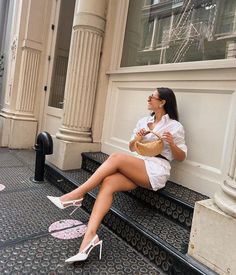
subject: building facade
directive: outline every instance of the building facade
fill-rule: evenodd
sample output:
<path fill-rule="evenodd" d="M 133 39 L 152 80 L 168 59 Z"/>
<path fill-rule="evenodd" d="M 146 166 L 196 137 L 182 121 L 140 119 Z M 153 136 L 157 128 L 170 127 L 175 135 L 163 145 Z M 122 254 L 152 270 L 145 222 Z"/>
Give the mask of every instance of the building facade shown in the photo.
<path fill-rule="evenodd" d="M 165 86 L 173 89 L 177 98 L 181 122 L 186 130 L 186 141 L 189 149 L 187 160 L 182 163 L 173 163 L 171 180 L 216 199 L 217 205 L 232 217 L 235 213 L 236 186 L 235 182 L 236 170 L 236 2 L 232 0 L 108 0 L 40 0 L 2 0 L 0 4 L 0 48 L 1 52 L 0 71 L 0 146 L 12 148 L 30 148 L 34 145 L 37 134 L 42 131 L 47 131 L 53 136 L 54 146 L 54 154 L 47 159 L 62 170 L 79 168 L 81 161 L 80 153 L 86 151 L 101 151 L 109 154 L 115 151 L 128 152 L 128 142 L 137 120 L 148 113 L 146 107 L 146 98 L 156 87 Z"/>

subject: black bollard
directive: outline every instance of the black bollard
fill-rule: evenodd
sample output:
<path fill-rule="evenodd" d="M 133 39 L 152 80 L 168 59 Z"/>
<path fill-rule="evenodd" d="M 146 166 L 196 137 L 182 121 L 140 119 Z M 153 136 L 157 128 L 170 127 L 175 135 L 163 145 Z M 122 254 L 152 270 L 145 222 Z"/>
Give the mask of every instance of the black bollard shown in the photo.
<path fill-rule="evenodd" d="M 45 159 L 45 155 L 49 155 L 53 153 L 53 143 L 52 138 L 50 134 L 46 132 L 42 132 L 37 136 L 37 140 L 35 146 L 36 156 L 35 169 L 35 173 L 33 181 L 35 182 L 39 182 L 44 181 L 44 177 Z"/>

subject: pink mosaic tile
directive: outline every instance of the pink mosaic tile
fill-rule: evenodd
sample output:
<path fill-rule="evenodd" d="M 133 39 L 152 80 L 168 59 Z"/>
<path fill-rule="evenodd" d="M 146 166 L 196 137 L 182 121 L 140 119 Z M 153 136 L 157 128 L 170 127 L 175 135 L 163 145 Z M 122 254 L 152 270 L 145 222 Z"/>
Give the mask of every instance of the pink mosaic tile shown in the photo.
<path fill-rule="evenodd" d="M 49 231 L 53 237 L 60 239 L 74 239 L 83 236 L 87 228 L 87 226 L 80 221 L 76 220 L 69 219 L 67 220 L 62 220 L 55 222 L 49 226 Z"/>

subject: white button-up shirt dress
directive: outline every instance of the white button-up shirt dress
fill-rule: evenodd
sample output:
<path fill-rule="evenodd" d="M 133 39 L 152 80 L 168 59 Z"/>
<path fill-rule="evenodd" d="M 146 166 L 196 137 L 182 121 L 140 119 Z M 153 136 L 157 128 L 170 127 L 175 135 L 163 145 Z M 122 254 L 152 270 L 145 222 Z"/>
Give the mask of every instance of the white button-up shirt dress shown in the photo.
<path fill-rule="evenodd" d="M 164 147 L 161 155 L 168 159 L 169 161 L 161 158 L 144 156 L 139 155 L 135 152 L 136 156 L 144 160 L 148 176 L 153 190 L 155 191 L 159 189 L 164 187 L 170 175 L 170 171 L 171 167 L 169 162 L 173 160 L 173 156 L 170 147 L 168 143 L 164 141 Z M 152 131 L 158 133 L 161 137 L 164 132 L 170 132 L 173 136 L 174 142 L 180 149 L 184 151 L 187 156 L 187 147 L 185 143 L 185 134 L 184 129 L 181 123 L 175 120 L 169 118 L 169 114 L 165 114 L 162 118 L 160 122 L 158 122 Z M 133 132 L 131 139 L 132 140 L 135 138 L 136 134 L 140 129 L 144 128 L 149 130 L 148 123 L 154 122 L 154 116 L 148 116 L 143 118 L 138 121 L 136 127 Z M 144 140 L 155 140 L 156 136 L 151 133 L 145 136 L 144 135 Z"/>

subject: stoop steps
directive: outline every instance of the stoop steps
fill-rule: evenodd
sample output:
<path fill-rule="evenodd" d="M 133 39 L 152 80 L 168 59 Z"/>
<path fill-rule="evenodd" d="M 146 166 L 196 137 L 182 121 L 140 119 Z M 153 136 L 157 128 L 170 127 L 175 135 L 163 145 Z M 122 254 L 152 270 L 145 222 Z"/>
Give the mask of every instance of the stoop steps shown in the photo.
<path fill-rule="evenodd" d="M 187 255 L 187 251 L 194 207 L 195 202 L 201 200 L 208 198 L 201 194 L 172 182 L 167 182 L 166 187 L 156 192 L 140 188 L 134 190 L 129 192 L 122 192 L 115 194 L 112 206 L 110 210 L 103 220 L 103 224 L 111 230 L 167 274 L 177 275 L 216 274 L 192 258 Z M 109 156 L 101 152 L 89 152 L 87 153 L 82 153 L 82 168 L 77 170 L 62 171 L 47 162 L 45 174 L 47 180 L 55 185 L 64 192 L 68 192 L 82 184 Z M 83 203 L 83 208 L 90 213 L 98 192 L 98 187 L 85 196 Z"/>

